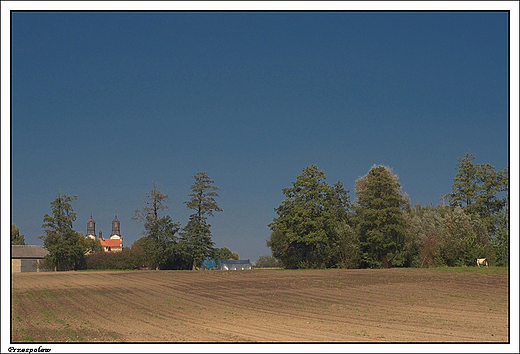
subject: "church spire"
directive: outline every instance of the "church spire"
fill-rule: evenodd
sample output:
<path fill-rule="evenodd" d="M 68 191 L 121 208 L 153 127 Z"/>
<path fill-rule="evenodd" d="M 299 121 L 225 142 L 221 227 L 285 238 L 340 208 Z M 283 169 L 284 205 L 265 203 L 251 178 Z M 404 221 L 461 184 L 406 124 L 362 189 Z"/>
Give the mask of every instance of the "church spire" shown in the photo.
<path fill-rule="evenodd" d="M 86 236 L 93 236 L 94 239 L 96 237 L 95 228 L 95 222 L 92 217 L 92 209 L 91 212 L 90 218 L 87 223 L 87 231 Z"/>
<path fill-rule="evenodd" d="M 117 218 L 117 211 L 116 211 L 115 215 L 115 219 L 112 222 L 112 231 L 111 236 L 118 235 L 116 236 L 121 236 L 120 233 L 120 222 Z"/>

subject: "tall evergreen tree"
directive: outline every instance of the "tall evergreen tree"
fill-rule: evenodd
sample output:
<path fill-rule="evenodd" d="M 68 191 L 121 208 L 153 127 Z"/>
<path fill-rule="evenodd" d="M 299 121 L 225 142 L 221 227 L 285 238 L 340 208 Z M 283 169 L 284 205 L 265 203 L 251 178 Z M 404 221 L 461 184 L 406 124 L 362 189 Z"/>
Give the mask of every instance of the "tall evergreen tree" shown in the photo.
<path fill-rule="evenodd" d="M 73 223 L 76 219 L 76 214 L 72 207 L 71 202 L 77 199 L 77 196 L 72 196 L 62 195 L 60 190 L 56 199 L 51 203 L 52 215 L 45 214 L 42 227 L 46 235 L 38 237 L 44 240 L 44 246 L 50 252 L 46 258 L 50 265 L 54 266 L 55 270 L 73 270 L 80 269 L 84 264 L 83 249 L 80 234 L 73 229 Z"/>
<path fill-rule="evenodd" d="M 213 212 L 219 212 L 223 211 L 218 205 L 214 198 L 218 196 L 219 187 L 213 186 L 214 181 L 210 179 L 206 172 L 199 172 L 193 176 L 195 182 L 191 187 L 192 193 L 189 194 L 190 200 L 184 202 L 187 208 L 195 211 L 198 218 L 207 218 L 207 216 L 213 216 Z"/>
<path fill-rule="evenodd" d="M 213 185 L 214 181 L 210 179 L 206 172 L 199 172 L 193 176 L 195 182 L 191 187 L 190 200 L 185 202 L 187 208 L 195 211 L 190 217 L 188 222 L 181 233 L 181 247 L 186 257 L 192 265 L 193 270 L 202 262 L 204 258 L 212 254 L 214 244 L 211 238 L 211 225 L 207 222 L 207 218 L 214 215 L 213 212 L 221 212 L 222 210 L 218 205 L 215 198 L 219 196 L 217 192 L 219 188 Z"/>
<path fill-rule="evenodd" d="M 355 222 L 360 241 L 362 255 L 361 264 L 364 267 L 377 268 L 391 266 L 404 266 L 406 260 L 403 250 L 405 243 L 407 222 L 403 211 L 409 204 L 407 198 L 402 192 L 398 177 L 388 166 L 373 166 L 366 175 L 360 178 L 355 182 L 356 200 L 354 208 L 355 214 Z"/>

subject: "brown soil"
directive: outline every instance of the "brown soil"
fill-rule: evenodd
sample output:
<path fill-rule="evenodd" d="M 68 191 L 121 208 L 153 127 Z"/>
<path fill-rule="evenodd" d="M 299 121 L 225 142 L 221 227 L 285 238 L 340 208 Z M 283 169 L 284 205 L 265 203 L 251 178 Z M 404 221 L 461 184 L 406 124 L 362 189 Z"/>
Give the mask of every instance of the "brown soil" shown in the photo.
<path fill-rule="evenodd" d="M 508 342 L 508 274 L 462 273 L 412 269 L 390 269 L 386 270 L 323 270 L 301 271 L 266 270 L 238 271 L 162 271 L 27 273 L 12 275 L 12 319 L 11 338 L 15 342 L 198 342 Z"/>

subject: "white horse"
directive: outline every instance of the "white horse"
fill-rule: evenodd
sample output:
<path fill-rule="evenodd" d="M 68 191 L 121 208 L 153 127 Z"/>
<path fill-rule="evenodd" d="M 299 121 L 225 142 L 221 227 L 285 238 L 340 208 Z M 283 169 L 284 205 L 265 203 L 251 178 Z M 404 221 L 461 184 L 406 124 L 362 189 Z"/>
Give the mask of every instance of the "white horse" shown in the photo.
<path fill-rule="evenodd" d="M 482 258 L 480 259 L 475 259 L 475 260 L 477 264 L 479 268 L 481 264 L 482 265 L 488 267 L 488 262 L 486 258 Z"/>

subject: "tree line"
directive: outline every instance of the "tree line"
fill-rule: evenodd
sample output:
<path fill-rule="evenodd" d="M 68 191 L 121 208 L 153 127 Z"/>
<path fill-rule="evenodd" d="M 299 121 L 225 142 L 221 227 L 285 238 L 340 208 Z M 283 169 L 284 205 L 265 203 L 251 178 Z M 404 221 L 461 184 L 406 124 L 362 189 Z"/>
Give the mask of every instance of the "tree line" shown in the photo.
<path fill-rule="evenodd" d="M 164 213 L 168 208 L 169 196 L 163 193 L 155 184 L 146 194 L 142 208 L 135 210 L 132 220 L 142 223 L 144 228 L 143 236 L 132 244 L 131 248 L 126 247 L 120 252 L 105 253 L 98 239 L 85 238 L 82 232 L 77 232 L 73 227 L 76 216 L 71 203 L 77 199 L 76 195 L 70 196 L 58 192 L 57 198 L 51 202 L 52 215 L 45 214 L 42 227 L 45 235 L 39 236 L 44 242 L 44 247 L 50 252 L 45 261 L 47 267 L 56 270 L 105 269 L 137 269 L 141 268 L 158 269 L 193 269 L 198 268 L 205 257 L 213 257 L 217 259 L 238 259 L 238 254 L 231 252 L 227 247 L 215 248 L 211 236 L 211 226 L 207 220 L 216 213 L 223 211 L 216 202 L 219 189 L 204 171 L 194 175 L 195 182 L 192 186 L 189 200 L 185 202 L 186 208 L 193 211 L 186 225 L 181 228 L 181 222 L 174 222 L 170 215 Z M 24 235 L 20 236 L 19 229 L 12 223 L 11 244 L 25 244 Z"/>
<path fill-rule="evenodd" d="M 459 171 L 453 180 L 452 192 L 441 197 L 442 201 L 436 206 L 418 204 L 412 207 L 408 196 L 403 192 L 397 175 L 388 166 L 374 166 L 355 182 L 355 199 L 352 203 L 348 192 L 339 181 L 332 185 L 327 184 L 325 174 L 314 165 L 305 168 L 292 185 L 282 190 L 285 198 L 275 210 L 277 215 L 269 225 L 271 232 L 267 244 L 278 264 L 286 268 L 364 268 L 460 266 L 474 265 L 474 258 L 487 258 L 490 263 L 499 266 L 507 266 L 509 258 L 509 172 L 507 167 L 500 172 L 488 164 L 474 164 L 475 155 L 467 152 L 463 158 L 458 158 L 456 166 Z"/>
<path fill-rule="evenodd" d="M 306 167 L 291 186 L 282 190 L 285 198 L 275 210 L 277 215 L 269 225 L 271 233 L 267 243 L 273 254 L 259 257 L 257 266 L 278 266 L 288 268 L 364 268 L 466 266 L 473 265 L 475 258 L 487 258 L 492 265 L 507 266 L 509 261 L 509 169 L 498 171 L 490 164 L 474 164 L 475 154 L 467 153 L 455 163 L 458 171 L 454 178 L 451 193 L 442 196 L 439 205 L 411 205 L 409 197 L 402 190 L 398 176 L 387 166 L 374 166 L 355 182 L 355 197 L 354 202 L 340 180 L 329 186 L 324 172 L 314 165 Z M 196 269 L 207 256 L 217 259 L 238 259 L 238 255 L 227 248 L 215 248 L 208 219 L 221 210 L 216 201 L 219 189 L 204 171 L 193 175 L 195 181 L 185 205 L 192 213 L 184 227 L 165 213 L 168 209 L 169 197 L 154 185 L 147 193 L 141 209 L 135 210 L 132 220 L 143 224 L 143 236 L 121 252 L 104 253 L 99 241 L 83 237 L 83 233 L 73 229 L 76 214 L 70 204 L 78 197 L 59 194 L 51 203 L 52 215 L 45 214 L 42 227 L 45 233 L 41 238 L 50 254 L 46 260 L 48 266 L 57 270 L 100 269 Z M 24 237 L 16 226 L 12 223 L 11 244 L 25 244 Z"/>

